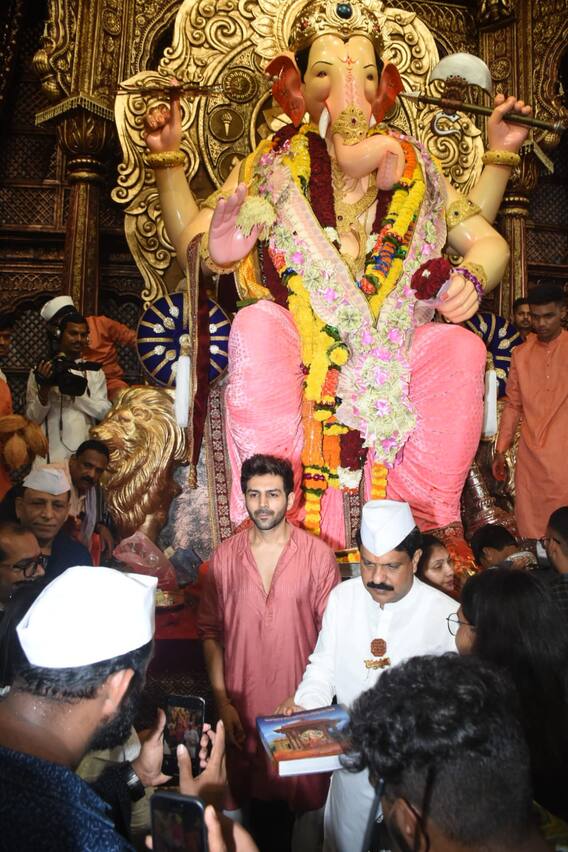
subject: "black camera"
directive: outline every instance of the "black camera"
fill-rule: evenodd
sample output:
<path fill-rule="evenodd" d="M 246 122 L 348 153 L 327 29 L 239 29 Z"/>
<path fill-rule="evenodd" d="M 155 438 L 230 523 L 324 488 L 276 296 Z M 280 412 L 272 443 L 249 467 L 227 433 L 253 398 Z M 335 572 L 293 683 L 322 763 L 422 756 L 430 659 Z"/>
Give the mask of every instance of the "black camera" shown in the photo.
<path fill-rule="evenodd" d="M 35 374 L 36 380 L 39 385 L 50 386 L 56 386 L 62 394 L 75 397 L 83 395 L 89 382 L 85 376 L 77 375 L 74 371 L 96 371 L 100 370 L 102 365 L 96 362 L 84 361 L 78 361 L 59 355 L 52 359 L 53 370 L 51 376 L 47 378 L 38 373 L 36 368 Z"/>

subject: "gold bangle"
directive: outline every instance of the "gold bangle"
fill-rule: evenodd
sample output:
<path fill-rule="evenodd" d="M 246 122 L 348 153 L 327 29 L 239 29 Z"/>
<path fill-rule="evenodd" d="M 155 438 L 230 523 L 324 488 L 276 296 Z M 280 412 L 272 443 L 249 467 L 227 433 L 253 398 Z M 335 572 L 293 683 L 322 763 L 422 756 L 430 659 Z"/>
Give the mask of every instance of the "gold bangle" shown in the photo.
<path fill-rule="evenodd" d="M 521 161 L 520 154 L 504 150 L 489 150 L 484 153 L 482 160 L 484 165 L 501 165 L 514 168 L 518 167 Z"/>
<path fill-rule="evenodd" d="M 200 242 L 200 257 L 204 264 L 213 272 L 219 274 L 229 274 L 236 268 L 236 264 L 228 266 L 221 266 L 213 261 L 209 253 L 208 247 L 209 235 L 206 231 L 202 236 Z"/>
<path fill-rule="evenodd" d="M 450 203 L 446 210 L 446 223 L 448 231 L 456 227 L 469 218 L 473 216 L 478 215 L 481 211 L 480 207 L 468 198 L 461 196 Z"/>
<path fill-rule="evenodd" d="M 477 278 L 483 289 L 483 291 L 487 291 L 487 275 L 484 267 L 479 264 L 467 261 L 460 264 L 461 267 L 466 269 L 474 276 Z"/>
<path fill-rule="evenodd" d="M 185 154 L 181 151 L 165 151 L 163 152 L 154 152 L 146 156 L 146 162 L 150 168 L 155 169 L 166 168 L 171 168 L 179 166 L 184 166 L 185 162 Z"/>

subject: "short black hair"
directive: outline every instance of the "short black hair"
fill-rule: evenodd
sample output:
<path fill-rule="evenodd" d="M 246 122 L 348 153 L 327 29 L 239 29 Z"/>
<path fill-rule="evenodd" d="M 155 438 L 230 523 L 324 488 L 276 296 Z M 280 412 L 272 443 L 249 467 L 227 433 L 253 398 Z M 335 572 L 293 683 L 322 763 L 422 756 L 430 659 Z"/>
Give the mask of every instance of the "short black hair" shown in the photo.
<path fill-rule="evenodd" d="M 528 297 L 529 306 L 540 306 L 552 303 L 563 305 L 565 301 L 565 297 L 562 287 L 557 284 L 550 283 L 540 285 L 530 291 Z"/>
<path fill-rule="evenodd" d="M 14 327 L 15 323 L 15 316 L 12 314 L 0 314 L 0 331 L 12 331 Z"/>
<path fill-rule="evenodd" d="M 427 533 L 422 535 L 422 543 L 421 545 L 422 553 L 418 562 L 416 574 L 419 579 L 424 579 L 424 573 L 433 550 L 437 547 L 441 547 L 447 550 L 446 546 L 443 541 L 431 534 Z"/>
<path fill-rule="evenodd" d="M 280 476 L 283 481 L 283 485 L 286 496 L 293 492 L 294 488 L 294 477 L 291 463 L 286 459 L 270 455 L 262 454 L 255 454 L 249 458 L 243 463 L 241 471 L 241 485 L 242 493 L 246 494 L 247 486 L 250 479 L 255 476 L 271 475 Z"/>
<path fill-rule="evenodd" d="M 405 552 L 412 560 L 417 550 L 422 549 L 423 535 L 416 525 L 408 534 L 393 550 L 399 552 Z M 360 529 L 356 532 L 356 542 L 359 549 L 362 547 L 362 541 Z"/>
<path fill-rule="evenodd" d="M 513 312 L 516 312 L 520 306 L 526 304 L 528 305 L 529 303 L 528 297 L 522 296 L 517 298 L 516 298 L 513 303 Z"/>
<path fill-rule="evenodd" d="M 358 698 L 351 712 L 350 734 L 354 757 L 344 759 L 347 768 L 357 772 L 368 769 L 371 782 L 377 789 L 384 782 L 384 796 L 389 800 L 404 798 L 426 818 L 430 818 L 446 838 L 469 847 L 502 840 L 501 848 L 514 849 L 530 829 L 532 797 L 528 751 L 520 723 L 514 687 L 504 672 L 476 658 L 447 655 L 415 657 L 384 672 L 376 685 Z"/>
<path fill-rule="evenodd" d="M 15 667 L 14 688 L 34 696 L 61 702 L 72 702 L 94 698 L 106 679 L 116 672 L 126 669 L 132 669 L 137 682 L 142 684 L 153 649 L 153 640 L 144 645 L 114 658 L 79 667 L 67 668 L 48 668 L 31 665 L 22 651 L 19 663 Z"/>
<path fill-rule="evenodd" d="M 476 563 L 481 566 L 482 552 L 485 547 L 489 547 L 500 550 L 511 545 L 517 545 L 516 539 L 506 527 L 496 524 L 486 524 L 474 533 L 471 539 L 470 544 Z"/>
<path fill-rule="evenodd" d="M 71 313 L 65 314 L 58 324 L 58 327 L 61 334 L 62 335 L 69 324 L 80 324 L 88 326 L 87 320 L 84 316 L 75 310 Z"/>
<path fill-rule="evenodd" d="M 568 554 L 568 506 L 561 507 L 554 511 L 549 518 L 548 525 L 558 535 L 560 542 L 560 547 L 565 554 Z"/>
<path fill-rule="evenodd" d="M 104 455 L 108 460 L 110 457 L 110 452 L 107 444 L 100 440 L 96 439 L 87 439 L 78 446 L 73 455 L 78 458 L 83 453 L 90 450 Z"/>
<path fill-rule="evenodd" d="M 33 534 L 29 529 L 24 527 L 16 521 L 8 520 L 0 520 L 0 538 L 7 537 L 20 537 L 27 535 Z M 0 561 L 4 561 L 7 557 L 8 554 L 0 544 Z"/>

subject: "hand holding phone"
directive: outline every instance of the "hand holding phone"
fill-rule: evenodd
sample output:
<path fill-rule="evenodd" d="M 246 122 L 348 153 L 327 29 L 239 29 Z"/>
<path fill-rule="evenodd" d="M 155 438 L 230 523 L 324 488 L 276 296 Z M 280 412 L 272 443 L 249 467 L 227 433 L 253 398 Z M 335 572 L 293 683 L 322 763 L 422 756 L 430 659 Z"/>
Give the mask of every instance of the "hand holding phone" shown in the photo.
<path fill-rule="evenodd" d="M 200 743 L 204 721 L 205 705 L 204 699 L 198 696 L 182 695 L 168 695 L 166 702 L 166 722 L 164 730 L 163 750 L 164 748 L 163 771 L 168 775 L 177 776 L 178 772 L 177 748 L 180 744 L 185 746 L 191 758 L 194 774 L 199 771 L 199 759 Z"/>
<path fill-rule="evenodd" d="M 200 799 L 169 792 L 158 792 L 153 795 L 151 801 L 152 841 L 154 852 L 208 852 L 207 835 L 204 820 L 204 804 Z"/>

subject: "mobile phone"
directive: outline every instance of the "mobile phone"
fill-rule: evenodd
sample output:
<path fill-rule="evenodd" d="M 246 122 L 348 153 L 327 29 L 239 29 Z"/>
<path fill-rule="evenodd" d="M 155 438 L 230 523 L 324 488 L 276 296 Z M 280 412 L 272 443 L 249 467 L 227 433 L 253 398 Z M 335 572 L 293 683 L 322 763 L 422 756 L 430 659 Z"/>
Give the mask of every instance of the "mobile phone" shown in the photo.
<path fill-rule="evenodd" d="M 199 798 L 187 796 L 172 792 L 156 792 L 151 799 L 151 819 L 153 848 L 154 852 L 176 852 L 181 849 L 185 852 L 207 852 L 208 848 L 206 828 L 204 822 L 204 803 Z"/>
<path fill-rule="evenodd" d="M 192 760 L 192 769 L 194 774 L 199 772 L 199 759 L 200 741 L 203 727 L 205 710 L 205 700 L 199 696 L 170 694 L 167 698 L 165 707 L 166 719 L 163 744 L 164 754 L 162 769 L 164 773 L 173 776 L 178 776 L 178 767 L 176 751 L 179 744 L 185 745 Z"/>

